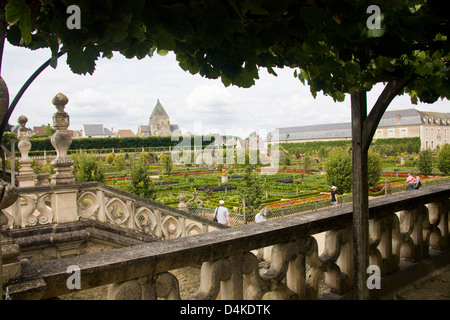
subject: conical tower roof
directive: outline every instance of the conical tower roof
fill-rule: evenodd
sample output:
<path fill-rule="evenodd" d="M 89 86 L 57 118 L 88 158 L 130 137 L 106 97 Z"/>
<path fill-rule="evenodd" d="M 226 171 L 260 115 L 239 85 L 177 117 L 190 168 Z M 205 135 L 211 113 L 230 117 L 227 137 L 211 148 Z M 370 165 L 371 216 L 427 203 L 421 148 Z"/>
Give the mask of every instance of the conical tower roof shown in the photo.
<path fill-rule="evenodd" d="M 168 118 L 169 117 L 163 107 L 158 98 L 156 106 L 154 108 L 149 120 L 149 124 L 157 124 L 157 118 L 164 117 Z"/>

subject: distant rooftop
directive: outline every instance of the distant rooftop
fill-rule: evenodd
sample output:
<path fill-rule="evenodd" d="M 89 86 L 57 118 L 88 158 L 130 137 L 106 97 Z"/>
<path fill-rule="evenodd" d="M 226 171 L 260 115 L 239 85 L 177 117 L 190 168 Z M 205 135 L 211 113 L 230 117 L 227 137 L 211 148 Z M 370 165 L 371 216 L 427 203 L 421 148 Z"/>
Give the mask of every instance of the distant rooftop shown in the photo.
<path fill-rule="evenodd" d="M 84 124 L 83 127 L 83 136 L 85 137 L 106 136 L 114 136 L 113 132 L 110 130 L 106 128 L 104 128 L 103 124 Z"/>
<path fill-rule="evenodd" d="M 313 125 L 301 126 L 278 128 L 271 133 L 271 139 L 278 139 L 280 142 L 285 141 L 331 139 L 351 139 L 351 122 L 345 123 L 337 123 Z M 412 108 L 409 109 L 386 111 L 381 119 L 378 127 L 406 126 L 409 125 L 420 125 L 426 123 L 432 123 L 444 125 L 450 125 L 450 113 L 427 112 L 421 111 Z"/>

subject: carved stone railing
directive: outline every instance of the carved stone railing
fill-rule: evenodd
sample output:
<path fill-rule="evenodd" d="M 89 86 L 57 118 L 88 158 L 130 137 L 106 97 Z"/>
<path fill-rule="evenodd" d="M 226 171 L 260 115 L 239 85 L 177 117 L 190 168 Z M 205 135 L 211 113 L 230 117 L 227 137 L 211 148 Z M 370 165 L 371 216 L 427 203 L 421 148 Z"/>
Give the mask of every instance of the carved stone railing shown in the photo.
<path fill-rule="evenodd" d="M 192 265 L 202 265 L 200 283 L 197 292 L 187 299 L 216 299 L 219 293 L 222 299 L 259 299 L 263 298 L 284 299 L 350 298 L 354 280 L 353 242 L 352 237 L 352 206 L 342 206 L 283 218 L 181 238 L 137 245 L 105 252 L 101 252 L 23 266 L 22 282 L 8 287 L 12 299 L 30 298 L 41 299 L 53 297 L 71 292 L 67 285 L 69 266 L 78 266 L 81 290 L 109 284 L 108 299 L 154 299 L 159 298 L 180 299 L 179 281 L 169 271 Z M 449 264 L 449 208 L 450 185 L 440 185 L 421 190 L 375 199 L 370 202 L 370 264 L 378 267 L 381 272 L 380 289 L 371 287 L 371 298 L 383 294 L 384 289 L 404 285 L 413 280 L 414 274 L 411 270 L 417 270 L 423 262 L 431 259 Z M 266 263 L 260 263 L 263 255 Z M 431 267 L 427 264 L 428 273 Z"/>
<path fill-rule="evenodd" d="M 222 227 L 200 217 L 193 216 L 187 213 L 103 184 L 95 182 L 86 183 L 17 188 L 19 195 L 18 201 L 4 211 L 8 219 L 7 229 L 30 227 L 43 224 L 71 222 L 86 219 L 92 219 L 135 230 L 163 239 L 169 239 L 208 232 Z"/>

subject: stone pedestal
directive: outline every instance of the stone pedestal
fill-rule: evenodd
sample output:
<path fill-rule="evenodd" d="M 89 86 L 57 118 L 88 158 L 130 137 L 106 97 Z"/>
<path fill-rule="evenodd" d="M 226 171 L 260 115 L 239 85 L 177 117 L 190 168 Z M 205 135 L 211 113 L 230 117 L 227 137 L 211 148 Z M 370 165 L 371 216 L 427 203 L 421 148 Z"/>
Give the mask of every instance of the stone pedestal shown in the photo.
<path fill-rule="evenodd" d="M 28 120 L 23 114 L 17 119 L 20 126 L 18 133 L 18 137 L 19 139 L 18 148 L 21 154 L 21 158 L 19 161 L 20 167 L 19 171 L 19 175 L 17 178 L 20 187 L 25 187 L 34 186 L 35 184 L 36 175 L 31 167 L 32 160 L 28 154 L 31 148 L 31 144 L 28 140 L 29 136 L 29 130 L 25 127 Z"/>
<path fill-rule="evenodd" d="M 221 183 L 223 184 L 227 184 L 228 182 L 228 176 L 226 175 L 222 175 L 221 178 Z"/>
<path fill-rule="evenodd" d="M 58 223 L 73 222 L 78 220 L 77 209 L 77 188 L 71 188 L 64 190 L 55 190 L 51 197 L 52 209 L 54 213 L 54 218 L 53 222 Z"/>
<path fill-rule="evenodd" d="M 53 98 L 52 103 L 57 107 L 57 111 L 53 116 L 53 125 L 56 131 L 51 138 L 51 142 L 57 153 L 56 159 L 52 163 L 56 172 L 52 177 L 52 184 L 65 184 L 74 183 L 74 177 L 72 171 L 73 162 L 67 154 L 67 153 L 72 141 L 72 137 L 67 131 L 69 124 L 69 115 L 64 110 L 65 106 L 68 102 L 67 97 L 61 93 L 59 93 Z"/>

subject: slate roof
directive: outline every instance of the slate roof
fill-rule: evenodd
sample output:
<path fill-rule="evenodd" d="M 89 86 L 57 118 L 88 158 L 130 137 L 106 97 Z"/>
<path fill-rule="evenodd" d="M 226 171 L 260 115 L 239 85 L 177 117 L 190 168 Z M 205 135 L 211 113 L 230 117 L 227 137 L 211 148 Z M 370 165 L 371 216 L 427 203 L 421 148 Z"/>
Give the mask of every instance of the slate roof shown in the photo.
<path fill-rule="evenodd" d="M 328 124 L 314 125 L 293 127 L 281 128 L 278 129 L 278 135 L 276 129 L 272 134 L 272 139 L 285 140 L 300 140 L 323 139 L 340 139 L 351 138 L 351 123 L 336 123 L 332 124 Z"/>
<path fill-rule="evenodd" d="M 112 131 L 108 129 L 103 127 L 103 124 L 84 124 L 83 126 L 83 130 L 84 136 L 103 136 L 108 135 L 106 136 L 113 135 L 113 133 Z"/>
<path fill-rule="evenodd" d="M 158 124 L 157 122 L 157 118 L 166 117 L 164 118 L 169 118 L 169 117 L 163 107 L 158 98 L 157 102 L 156 106 L 155 106 L 149 119 L 149 124 Z"/>
<path fill-rule="evenodd" d="M 271 140 L 287 141 L 304 140 L 335 139 L 351 139 L 351 122 L 346 123 L 341 123 L 325 124 L 302 126 L 279 128 L 271 132 Z M 450 113 L 427 112 L 421 111 L 412 108 L 410 109 L 386 111 L 381 119 L 378 127 L 390 127 L 399 126 L 420 125 L 426 123 L 426 120 L 430 121 L 434 121 L 435 124 L 450 125 Z"/>

